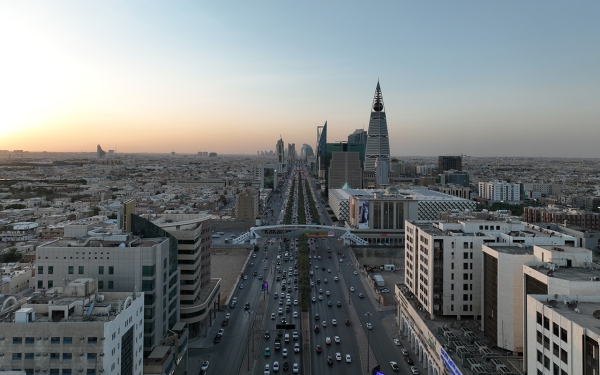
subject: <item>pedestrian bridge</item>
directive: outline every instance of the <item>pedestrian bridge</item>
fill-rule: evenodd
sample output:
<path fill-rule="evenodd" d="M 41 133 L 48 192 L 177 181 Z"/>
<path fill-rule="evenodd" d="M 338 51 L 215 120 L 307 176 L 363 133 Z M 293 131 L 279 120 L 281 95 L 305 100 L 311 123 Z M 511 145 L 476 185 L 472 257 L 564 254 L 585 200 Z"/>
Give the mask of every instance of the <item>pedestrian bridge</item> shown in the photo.
<path fill-rule="evenodd" d="M 350 229 L 342 227 L 319 225 L 297 224 L 292 224 L 284 225 L 277 225 L 253 227 L 248 231 L 233 239 L 232 244 L 242 244 L 246 241 L 250 241 L 251 244 L 255 244 L 259 238 L 298 238 L 302 233 L 310 237 L 319 238 L 338 238 L 343 239 L 345 245 L 349 245 L 353 243 L 357 245 L 368 245 L 367 241 L 351 233 Z"/>

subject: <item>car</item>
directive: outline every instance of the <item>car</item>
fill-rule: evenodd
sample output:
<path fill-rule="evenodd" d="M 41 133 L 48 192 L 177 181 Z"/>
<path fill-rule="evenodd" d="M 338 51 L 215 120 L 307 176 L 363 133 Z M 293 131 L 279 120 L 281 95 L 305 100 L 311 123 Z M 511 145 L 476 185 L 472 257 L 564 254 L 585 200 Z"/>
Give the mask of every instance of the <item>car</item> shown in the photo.
<path fill-rule="evenodd" d="M 295 284 L 294 289 L 297 290 L 299 289 L 297 284 L 296 286 Z"/>
<path fill-rule="evenodd" d="M 346 319 L 345 324 L 346 326 L 350 326 L 351 324 L 350 320 L 348 319 Z"/>
<path fill-rule="evenodd" d="M 246 276 L 245 274 L 243 277 L 244 280 L 247 280 L 248 278 L 247 274 Z"/>
<path fill-rule="evenodd" d="M 372 330 L 372 328 L 373 328 L 371 323 L 366 323 L 366 325 L 367 329 Z"/>
<path fill-rule="evenodd" d="M 409 357 L 405 357 L 406 362 L 410 365 L 414 365 L 414 364 L 413 360 Z"/>
<path fill-rule="evenodd" d="M 347 363 L 351 363 L 351 358 L 350 354 L 346 354 L 346 355 L 345 359 Z"/>
<path fill-rule="evenodd" d="M 324 283 L 327 283 L 328 281 L 328 280 L 326 277 L 324 280 Z"/>
<path fill-rule="evenodd" d="M 350 287 L 350 292 L 354 292 L 355 290 L 355 288 L 354 287 Z"/>
<path fill-rule="evenodd" d="M 269 357 L 271 353 L 270 348 L 268 347 L 266 347 L 264 352 L 264 356 L 267 357 Z"/>
<path fill-rule="evenodd" d="M 358 272 L 356 271 L 353 272 L 354 275 L 358 275 Z"/>
<path fill-rule="evenodd" d="M 324 319 L 322 322 L 322 326 L 325 327 L 326 327 L 327 323 Z"/>
<path fill-rule="evenodd" d="M 331 273 L 331 269 L 326 270 L 329 272 L 327 273 Z"/>
<path fill-rule="evenodd" d="M 332 305 L 332 301 L 329 300 L 327 303 L 330 308 Z"/>
<path fill-rule="evenodd" d="M 298 340 L 299 339 L 299 335 L 298 332 L 294 331 L 292 335 L 292 339 L 294 340 Z"/>
<path fill-rule="evenodd" d="M 400 353 L 401 352 L 403 356 L 408 357 L 409 355 L 408 351 L 405 349 L 400 349 Z"/>
<path fill-rule="evenodd" d="M 326 268 L 325 266 L 322 266 L 322 269 L 323 271 L 327 269 Z"/>
<path fill-rule="evenodd" d="M 326 296 L 330 296 L 330 291 L 326 291 L 325 295 L 326 293 Z"/>
<path fill-rule="evenodd" d="M 299 343 L 295 343 L 294 346 L 294 351 L 295 353 L 299 353 L 300 351 L 300 347 Z"/>
<path fill-rule="evenodd" d="M 264 334 L 264 338 L 266 339 L 270 339 L 270 333 L 268 331 Z"/>
<path fill-rule="evenodd" d="M 319 300 L 322 301 L 323 300 L 323 296 L 321 295 L 319 295 Z"/>
<path fill-rule="evenodd" d="M 316 298 L 314 295 L 312 298 L 312 302 L 316 302 Z"/>
<path fill-rule="evenodd" d="M 287 324 L 287 321 L 285 317 L 282 317 L 281 320 L 282 325 L 283 324 Z"/>
<path fill-rule="evenodd" d="M 361 293 L 359 293 L 358 296 L 360 298 L 364 298 L 364 295 Z"/>
<path fill-rule="evenodd" d="M 397 363 L 398 362 L 392 361 L 390 361 L 390 365 L 393 371 L 399 371 L 399 367 Z"/>
<path fill-rule="evenodd" d="M 317 279 L 317 284 L 320 284 L 321 282 L 321 280 L 319 279 Z"/>
<path fill-rule="evenodd" d="M 393 339 L 393 341 L 396 346 L 400 346 L 402 345 L 399 339 Z"/>
<path fill-rule="evenodd" d="M 298 363 L 294 363 L 293 366 L 293 370 L 292 368 L 293 373 L 297 374 L 298 372 L 299 374 L 299 367 Z"/>
<path fill-rule="evenodd" d="M 283 292 L 281 292 L 281 298 L 284 298 L 285 297 L 285 293 Z"/>
<path fill-rule="evenodd" d="M 254 255 L 253 253 L 252 258 L 256 258 L 257 257 L 255 253 Z"/>
<path fill-rule="evenodd" d="M 219 329 L 219 330 L 217 334 L 217 335 L 222 336 L 223 336 L 224 332 L 224 329 Z"/>
<path fill-rule="evenodd" d="M 233 308 L 231 309 L 235 308 L 236 303 L 232 301 L 230 305 L 230 308 Z"/>
<path fill-rule="evenodd" d="M 246 303 L 244 306 L 244 310 L 249 310 L 250 308 L 250 303 Z"/>
<path fill-rule="evenodd" d="M 330 337 L 326 337 L 325 342 L 327 345 L 330 345 L 332 341 Z"/>
<path fill-rule="evenodd" d="M 278 314 L 281 315 L 283 314 L 283 309 L 281 308 L 278 309 Z"/>
<path fill-rule="evenodd" d="M 341 361 L 342 359 L 341 353 L 337 352 L 335 355 L 337 361 Z"/>
<path fill-rule="evenodd" d="M 323 294 L 323 289 L 319 289 L 319 294 Z"/>
<path fill-rule="evenodd" d="M 296 305 L 298 305 L 298 300 L 294 300 L 293 304 Z"/>
<path fill-rule="evenodd" d="M 209 365 L 209 361 L 203 361 L 202 365 L 201 366 L 201 370 L 206 371 L 208 369 Z"/>
<path fill-rule="evenodd" d="M 318 256 L 318 259 L 321 260 L 321 256 Z"/>
<path fill-rule="evenodd" d="M 415 366 L 411 366 L 411 373 L 414 375 L 419 375 L 419 372 L 417 367 Z"/>
<path fill-rule="evenodd" d="M 318 265 L 315 265 L 315 269 L 318 269 L 319 268 Z"/>
<path fill-rule="evenodd" d="M 264 373 L 264 375 L 270 375 L 270 366 L 269 364 L 265 364 Z"/>
<path fill-rule="evenodd" d="M 311 288 L 312 287 L 314 287 L 314 283 L 312 280 L 310 283 Z"/>
<path fill-rule="evenodd" d="M 263 266 L 263 270 L 267 270 L 267 266 L 265 266 L 267 265 Z"/>
<path fill-rule="evenodd" d="M 334 277 L 334 281 L 337 281 L 335 282 L 339 281 L 339 278 L 338 277 Z"/>
<path fill-rule="evenodd" d="M 288 352 L 287 348 L 283 348 L 282 352 L 282 356 L 285 357 L 287 357 L 288 353 Z"/>
<path fill-rule="evenodd" d="M 282 367 L 284 371 L 287 371 L 289 369 L 289 365 L 287 361 L 284 361 Z"/>
<path fill-rule="evenodd" d="M 337 324 L 337 320 L 336 319 L 332 319 L 332 325 L 336 326 Z"/>
<path fill-rule="evenodd" d="M 327 361 L 328 365 L 333 365 L 333 358 L 331 356 L 327 356 Z"/>
<path fill-rule="evenodd" d="M 337 301 L 337 307 L 341 307 L 342 305 L 340 301 Z"/>
<path fill-rule="evenodd" d="M 225 315 L 225 319 L 228 320 L 230 319 L 231 314 L 230 313 L 226 313 Z"/>
<path fill-rule="evenodd" d="M 280 299 L 278 304 L 281 306 L 283 305 L 283 299 Z"/>
<path fill-rule="evenodd" d="M 240 284 L 239 289 L 243 289 L 244 288 L 244 284 Z"/>
<path fill-rule="evenodd" d="M 318 333 L 320 329 L 318 325 L 315 325 L 314 328 L 315 333 Z"/>
<path fill-rule="evenodd" d="M 251 262 L 249 265 L 251 267 L 255 266 L 253 265 L 255 264 Z"/>
<path fill-rule="evenodd" d="M 381 290 L 380 288 L 380 293 L 388 293 L 390 292 L 388 288 L 382 288 Z"/>
<path fill-rule="evenodd" d="M 263 274 L 259 275 L 258 279 L 261 280 L 263 280 L 263 275 L 261 275 Z"/>
<path fill-rule="evenodd" d="M 279 362 L 277 361 L 276 360 L 273 364 L 272 368 L 274 372 L 278 372 L 279 370 Z"/>
<path fill-rule="evenodd" d="M 339 336 L 334 336 L 334 342 L 337 343 L 341 343 L 341 340 Z"/>
<path fill-rule="evenodd" d="M 320 320 L 320 316 L 319 313 L 316 313 L 315 315 L 315 319 L 316 321 Z"/>
<path fill-rule="evenodd" d="M 293 314 L 293 318 L 298 318 L 299 316 L 298 312 L 296 311 L 294 311 Z"/>
<path fill-rule="evenodd" d="M 316 345 L 316 351 L 317 353 L 321 353 L 322 351 L 322 347 L 320 345 Z"/>
<path fill-rule="evenodd" d="M 213 341 L 216 345 L 217 344 L 220 342 L 221 338 L 221 336 L 217 335 L 216 335 Z"/>

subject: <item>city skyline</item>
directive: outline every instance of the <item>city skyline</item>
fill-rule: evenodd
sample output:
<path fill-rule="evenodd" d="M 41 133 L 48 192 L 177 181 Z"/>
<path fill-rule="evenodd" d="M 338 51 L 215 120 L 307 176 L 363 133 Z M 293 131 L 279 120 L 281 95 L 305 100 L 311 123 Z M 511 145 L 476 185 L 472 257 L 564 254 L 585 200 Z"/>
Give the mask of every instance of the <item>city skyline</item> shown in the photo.
<path fill-rule="evenodd" d="M 178 4 L 174 6 L 136 2 L 82 3 L 67 1 L 36 3 L 4 3 L 0 15 L 0 36 L 7 57 L 0 62 L 0 98 L 4 108 L 0 113 L 0 150 L 94 152 L 96 145 L 122 153 L 171 152 L 194 154 L 202 150 L 224 154 L 256 154 L 257 150 L 272 150 L 280 134 L 285 143 L 316 145 L 315 128 L 328 121 L 328 142 L 344 140 L 356 129 L 368 128 L 373 89 L 379 78 L 384 90 L 392 156 L 468 155 L 482 157 L 523 156 L 598 158 L 596 141 L 600 135 L 600 110 L 595 102 L 600 92 L 599 3 L 498 3 L 465 1 L 449 4 L 392 3 L 298 4 Z"/>

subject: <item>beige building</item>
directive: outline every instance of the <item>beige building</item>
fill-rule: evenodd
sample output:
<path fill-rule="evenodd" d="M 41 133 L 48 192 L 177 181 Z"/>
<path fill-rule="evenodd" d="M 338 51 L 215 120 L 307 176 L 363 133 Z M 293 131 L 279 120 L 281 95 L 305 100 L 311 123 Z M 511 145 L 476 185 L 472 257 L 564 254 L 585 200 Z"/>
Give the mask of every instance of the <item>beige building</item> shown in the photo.
<path fill-rule="evenodd" d="M 328 175 L 328 189 L 340 189 L 346 185 L 354 189 L 360 189 L 362 186 L 362 170 L 360 156 L 359 152 L 345 152 L 337 151 L 331 153 L 331 157 Z"/>
<path fill-rule="evenodd" d="M 236 197 L 236 219 L 241 220 L 253 220 L 259 217 L 259 195 L 257 190 L 252 188 L 245 188 L 240 190 Z"/>

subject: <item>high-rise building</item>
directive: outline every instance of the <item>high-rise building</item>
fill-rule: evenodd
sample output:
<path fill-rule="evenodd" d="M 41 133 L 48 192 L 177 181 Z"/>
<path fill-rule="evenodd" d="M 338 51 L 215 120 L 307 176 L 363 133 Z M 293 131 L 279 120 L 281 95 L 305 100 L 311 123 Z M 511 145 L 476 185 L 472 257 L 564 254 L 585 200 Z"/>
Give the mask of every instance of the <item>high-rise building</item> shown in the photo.
<path fill-rule="evenodd" d="M 317 154 L 317 173 L 319 178 L 326 181 L 327 157 L 327 152 L 326 148 L 327 142 L 327 120 L 323 126 L 317 126 L 317 144 L 316 148 Z"/>
<path fill-rule="evenodd" d="M 259 195 L 257 190 L 252 188 L 245 188 L 241 189 L 236 198 L 236 219 L 241 220 L 246 220 L 251 219 L 253 220 L 259 216 Z"/>
<path fill-rule="evenodd" d="M 376 188 L 381 188 L 389 185 L 389 159 L 383 158 L 376 158 L 375 168 L 376 168 L 375 172 Z"/>
<path fill-rule="evenodd" d="M 344 175 L 345 172 L 341 171 L 337 172 L 332 171 L 332 168 L 336 168 L 343 165 L 345 169 L 347 164 L 338 164 L 345 159 L 338 158 L 336 164 L 332 164 L 333 154 L 338 152 L 345 153 L 358 153 L 358 166 L 350 162 L 347 167 L 355 167 L 356 169 L 350 172 L 354 177 L 360 173 L 362 177 L 362 160 L 364 160 L 364 149 L 363 145 L 357 144 L 350 144 L 346 142 L 326 143 L 325 163 L 326 167 L 325 168 L 324 178 L 327 184 L 330 182 L 330 173 L 336 173 L 336 176 Z M 346 180 L 340 185 L 338 180 L 334 178 L 335 179 L 331 181 L 335 184 L 333 188 L 341 188 Z M 353 188 L 362 188 L 362 180 L 361 183 L 357 184 L 349 182 L 349 186 Z M 346 160 L 352 161 L 352 157 L 351 157 Z M 330 189 L 328 184 L 325 189 Z"/>
<path fill-rule="evenodd" d="M 314 153 L 312 148 L 311 146 L 307 144 L 303 144 L 301 152 L 301 157 L 304 158 L 314 157 Z"/>
<path fill-rule="evenodd" d="M 286 163 L 285 156 L 285 148 L 283 140 L 280 138 L 276 143 L 277 163 L 281 164 Z"/>
<path fill-rule="evenodd" d="M 106 152 L 102 149 L 100 145 L 98 143 L 97 148 L 97 158 L 99 158 L 100 159 L 105 157 L 106 156 Z"/>
<path fill-rule="evenodd" d="M 489 182 L 479 182 L 479 194 L 480 198 L 494 202 L 507 201 L 520 201 L 520 184 L 516 183 L 511 183 L 504 181 L 491 181 Z"/>
<path fill-rule="evenodd" d="M 462 171 L 462 156 L 438 156 L 438 173 L 442 173 L 442 172 L 451 170 Z"/>
<path fill-rule="evenodd" d="M 327 185 L 329 189 L 340 189 L 346 184 L 351 188 L 360 188 L 362 183 L 362 171 L 360 159 L 360 154 L 357 152 L 332 152 L 329 170 L 329 180 Z"/>
<path fill-rule="evenodd" d="M 469 187 L 470 183 L 470 178 L 468 173 L 451 170 L 452 171 L 444 171 L 439 174 L 440 178 L 440 182 L 442 185 L 451 184 L 460 185 L 465 187 Z"/>
<path fill-rule="evenodd" d="M 368 136 L 366 145 L 364 171 L 367 172 L 375 172 L 375 162 L 377 158 L 390 160 L 390 150 L 387 123 L 385 109 L 379 82 L 378 82 L 376 87 L 368 129 Z"/>
<path fill-rule="evenodd" d="M 351 144 L 361 144 L 366 145 L 368 136 L 366 131 L 363 129 L 356 129 L 354 132 L 349 135 L 348 136 L 348 143 Z"/>

